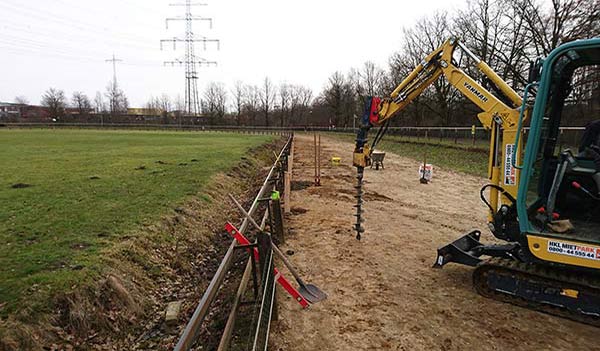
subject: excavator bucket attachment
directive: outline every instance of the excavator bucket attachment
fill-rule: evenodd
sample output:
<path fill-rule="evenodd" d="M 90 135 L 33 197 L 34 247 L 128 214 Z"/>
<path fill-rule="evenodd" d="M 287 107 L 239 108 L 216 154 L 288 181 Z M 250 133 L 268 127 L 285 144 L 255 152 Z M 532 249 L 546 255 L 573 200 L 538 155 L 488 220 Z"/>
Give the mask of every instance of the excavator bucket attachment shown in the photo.
<path fill-rule="evenodd" d="M 435 268 L 440 268 L 450 262 L 454 262 L 471 266 L 475 266 L 481 262 L 480 256 L 483 254 L 483 246 L 479 240 L 482 233 L 478 230 L 474 230 L 451 243 L 437 250 L 437 259 L 433 266 Z"/>

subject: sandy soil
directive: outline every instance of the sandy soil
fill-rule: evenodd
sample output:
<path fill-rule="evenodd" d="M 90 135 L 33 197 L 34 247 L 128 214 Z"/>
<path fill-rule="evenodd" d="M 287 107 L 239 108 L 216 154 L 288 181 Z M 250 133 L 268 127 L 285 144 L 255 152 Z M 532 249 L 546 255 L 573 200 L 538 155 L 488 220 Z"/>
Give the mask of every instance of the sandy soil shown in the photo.
<path fill-rule="evenodd" d="M 558 350 L 598 350 L 597 328 L 487 299 L 478 295 L 471 287 L 471 269 L 454 264 L 447 265 L 443 270 L 431 269 L 437 249 L 473 228 L 485 229 L 485 208 L 477 195 L 485 179 L 436 168 L 433 182 L 425 186 L 418 183 L 418 161 L 387 153 L 384 171 L 367 170 L 366 175 L 366 231 L 362 241 L 358 242 L 352 229 L 354 207 L 353 189 L 355 170 L 351 165 L 352 144 L 322 137 L 322 187 L 307 186 L 313 179 L 312 136 L 297 136 L 294 164 L 294 184 L 298 190 L 292 192 L 292 214 L 287 222 L 290 233 L 283 248 L 296 251 L 290 258 L 306 281 L 317 285 L 329 294 L 329 299 L 304 310 L 280 290 L 279 319 L 275 324 L 271 339 L 274 350 Z M 326 163 L 333 155 L 342 157 L 342 166 L 332 167 Z M 484 231 L 483 240 L 491 240 L 491 234 Z"/>

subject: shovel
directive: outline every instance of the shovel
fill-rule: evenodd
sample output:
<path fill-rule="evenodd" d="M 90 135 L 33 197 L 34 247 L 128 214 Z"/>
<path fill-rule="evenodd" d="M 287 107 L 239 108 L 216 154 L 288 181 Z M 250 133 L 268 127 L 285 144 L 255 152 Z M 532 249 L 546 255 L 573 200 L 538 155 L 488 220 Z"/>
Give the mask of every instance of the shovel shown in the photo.
<path fill-rule="evenodd" d="M 327 299 L 327 294 L 313 284 L 307 284 L 302 280 L 297 272 L 289 261 L 275 244 L 271 242 L 273 250 L 277 255 L 281 259 L 292 274 L 299 285 L 298 292 L 303 295 L 303 297 L 311 303 L 316 303 L 323 300 Z M 229 195 L 230 199 L 235 203 L 238 208 L 256 229 L 260 231 L 264 231 L 237 201 L 230 193 Z"/>

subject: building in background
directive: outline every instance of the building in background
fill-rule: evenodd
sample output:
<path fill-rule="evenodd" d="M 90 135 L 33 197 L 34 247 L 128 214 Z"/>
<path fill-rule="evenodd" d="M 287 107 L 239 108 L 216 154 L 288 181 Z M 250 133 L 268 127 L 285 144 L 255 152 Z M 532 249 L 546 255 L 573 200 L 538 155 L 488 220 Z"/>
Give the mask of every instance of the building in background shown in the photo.
<path fill-rule="evenodd" d="M 50 119 L 50 114 L 47 108 L 42 106 L 31 105 L 14 103 L 0 102 L 0 120 L 7 122 L 10 121 L 21 121 L 25 120 L 32 121 L 46 121 Z"/>
<path fill-rule="evenodd" d="M 0 102 L 0 118 L 6 119 L 11 118 L 20 118 L 22 114 L 22 112 L 23 108 L 27 105 L 14 103 Z"/>
<path fill-rule="evenodd" d="M 128 108 L 127 110 L 127 114 L 129 115 L 144 116 L 161 116 L 162 114 L 162 110 L 153 108 Z"/>

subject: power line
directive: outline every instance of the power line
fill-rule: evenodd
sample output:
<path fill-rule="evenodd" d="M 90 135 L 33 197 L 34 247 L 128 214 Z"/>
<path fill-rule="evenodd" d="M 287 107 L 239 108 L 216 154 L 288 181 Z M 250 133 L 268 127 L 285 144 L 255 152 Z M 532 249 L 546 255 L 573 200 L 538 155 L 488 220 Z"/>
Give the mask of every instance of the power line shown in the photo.
<path fill-rule="evenodd" d="M 172 42 L 174 50 L 176 50 L 178 42 L 185 42 L 185 54 L 183 59 L 176 59 L 172 61 L 165 61 L 164 64 L 174 66 L 176 65 L 185 67 L 185 113 L 192 115 L 197 115 L 200 111 L 200 103 L 197 85 L 198 76 L 196 66 L 216 64 L 216 61 L 209 61 L 203 58 L 196 57 L 195 52 L 195 43 L 202 42 L 205 51 L 207 43 L 216 43 L 219 50 L 220 42 L 218 39 L 210 39 L 204 36 L 194 34 L 192 25 L 194 21 L 208 21 L 212 29 L 212 18 L 207 18 L 200 16 L 194 16 L 192 13 L 192 6 L 206 6 L 206 4 L 198 3 L 192 3 L 191 0 L 185 0 L 185 3 L 178 3 L 170 4 L 170 6 L 185 6 L 185 16 L 175 17 L 170 17 L 165 19 L 166 26 L 168 30 L 169 21 L 185 21 L 185 34 L 184 38 L 174 37 L 171 39 L 164 39 L 160 40 L 161 51 L 163 48 L 163 43 Z"/>
<path fill-rule="evenodd" d="M 72 61 L 82 63 L 97 64 L 105 61 L 96 57 L 76 56 L 66 53 L 47 51 L 49 50 L 39 50 L 34 48 L 20 47 L 16 47 L 10 44 L 7 46 L 0 45 L 0 48 L 4 54 L 29 57 L 33 56 L 44 59 L 49 58 L 54 58 L 63 61 Z M 133 67 L 151 67 L 155 68 L 164 67 L 164 64 L 159 62 L 149 63 L 123 62 L 120 64 Z M 1 40 L 0 44 L 2 44 Z"/>
<path fill-rule="evenodd" d="M 16 40 L 12 38 L 0 38 L 0 44 L 6 44 L 3 48 L 11 50 L 16 53 L 33 53 L 42 56 L 51 54 L 55 57 L 68 59 L 76 61 L 79 60 L 85 60 L 89 62 L 99 62 L 103 61 L 97 57 L 102 56 L 103 53 L 86 50 L 77 52 L 66 47 L 59 48 L 42 43 L 30 40 Z M 122 63 L 129 66 L 137 66 L 160 67 L 164 65 L 161 62 L 149 60 L 135 60 L 129 59 L 127 62 Z"/>
<path fill-rule="evenodd" d="M 161 17 L 162 17 L 162 13 L 154 9 L 140 5 L 139 0 L 127 1 L 119 1 L 119 6 L 122 8 L 123 5 L 128 6 L 128 4 L 131 9 L 135 8 L 136 13 L 139 14 L 141 9 L 144 13 L 149 13 L 149 12 Z M 162 29 L 162 26 L 154 25 L 154 21 L 148 21 L 147 23 L 139 21 L 138 19 L 147 17 L 149 16 L 136 16 L 136 18 L 133 18 L 129 15 L 127 19 L 128 24 L 137 23 L 141 27 L 146 28 L 151 27 L 157 29 Z M 78 8 L 81 12 L 85 13 L 89 13 L 91 9 L 90 7 L 90 3 L 86 3 L 86 6 L 81 6 L 78 1 L 74 3 L 69 1 L 63 0 L 54 0 L 62 3 L 67 6 L 71 8 Z M 102 2 L 98 3 L 92 3 L 96 9 L 106 9 L 106 4 Z"/>
<path fill-rule="evenodd" d="M 8 19 L 2 19 L 3 27 L 13 32 L 9 34 L 4 33 L 3 36 L 9 35 L 22 41 L 23 37 L 15 34 L 16 32 L 26 34 L 31 34 L 37 37 L 42 37 L 51 39 L 53 41 L 64 41 L 75 42 L 73 41 L 88 43 L 90 42 L 90 35 L 85 33 L 69 31 L 68 33 L 60 30 L 40 27 L 38 30 L 33 30 L 30 26 L 17 22 L 13 22 Z M 133 42 L 127 42 L 129 39 L 112 39 L 103 35 L 101 36 L 97 34 L 93 41 L 98 42 L 102 42 L 107 45 L 115 45 L 125 46 L 129 48 L 135 48 L 139 50 L 152 51 L 157 51 L 160 49 L 155 46 L 145 45 L 133 44 Z M 51 41 L 45 41 L 46 44 Z M 26 40 L 31 40 L 27 38 Z"/>
<path fill-rule="evenodd" d="M 18 5 L 12 3 L 0 2 L 0 7 L 4 7 L 8 12 L 15 14 L 15 13 L 27 19 L 35 18 L 41 21 L 41 23 L 53 22 L 59 25 L 66 26 L 72 30 L 75 29 L 81 31 L 96 33 L 105 36 L 109 34 L 114 36 L 118 36 L 126 40 L 138 42 L 147 40 L 149 38 L 120 32 L 108 32 L 108 28 L 99 28 L 86 22 L 79 20 L 59 15 L 53 12 L 43 11 L 20 4 Z M 22 21 L 25 23 L 28 21 Z"/>

